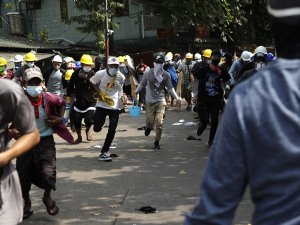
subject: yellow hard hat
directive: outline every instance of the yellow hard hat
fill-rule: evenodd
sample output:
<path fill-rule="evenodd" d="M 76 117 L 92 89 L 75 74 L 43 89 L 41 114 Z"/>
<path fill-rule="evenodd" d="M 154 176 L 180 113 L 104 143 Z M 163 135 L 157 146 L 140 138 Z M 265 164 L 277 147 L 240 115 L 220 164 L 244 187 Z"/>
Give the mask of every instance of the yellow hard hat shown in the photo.
<path fill-rule="evenodd" d="M 125 57 L 124 56 L 120 56 L 118 57 L 119 63 L 123 63 L 125 61 Z"/>
<path fill-rule="evenodd" d="M 80 60 L 80 63 L 88 65 L 93 65 L 94 64 L 91 56 L 87 54 L 83 54 Z"/>
<path fill-rule="evenodd" d="M 6 66 L 7 65 L 7 61 L 4 57 L 0 57 L 0 66 Z"/>
<path fill-rule="evenodd" d="M 69 81 L 70 80 L 72 75 L 74 71 L 75 70 L 67 70 L 65 74 L 65 80 Z"/>
<path fill-rule="evenodd" d="M 202 54 L 203 57 L 210 58 L 211 56 L 212 50 L 210 49 L 205 49 Z"/>
<path fill-rule="evenodd" d="M 193 54 L 189 53 L 188 52 L 185 56 L 186 59 L 193 59 Z"/>
<path fill-rule="evenodd" d="M 27 52 L 24 58 L 25 61 L 30 62 L 37 61 L 37 59 L 35 55 L 36 54 L 34 54 L 30 52 L 28 54 Z"/>

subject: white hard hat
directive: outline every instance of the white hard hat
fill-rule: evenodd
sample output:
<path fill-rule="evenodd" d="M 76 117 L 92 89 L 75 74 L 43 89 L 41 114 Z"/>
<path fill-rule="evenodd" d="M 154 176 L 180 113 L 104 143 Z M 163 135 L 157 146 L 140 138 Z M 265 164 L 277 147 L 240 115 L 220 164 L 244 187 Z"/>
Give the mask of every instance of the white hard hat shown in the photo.
<path fill-rule="evenodd" d="M 172 59 L 171 55 L 168 55 L 168 53 L 165 57 L 165 61 L 171 61 Z"/>
<path fill-rule="evenodd" d="M 57 62 L 62 63 L 62 59 L 61 56 L 57 55 L 56 54 L 52 60 L 52 62 Z"/>
<path fill-rule="evenodd" d="M 252 56 L 252 53 L 248 51 L 243 51 L 241 55 L 241 57 L 243 60 L 244 61 L 250 61 Z"/>
<path fill-rule="evenodd" d="M 113 57 L 109 57 L 108 60 L 107 64 L 109 65 L 116 64 L 114 65 L 119 65 L 119 61 L 117 57 L 111 56 Z"/>
<path fill-rule="evenodd" d="M 201 54 L 197 53 L 194 55 L 194 59 L 197 60 L 201 60 Z"/>
<path fill-rule="evenodd" d="M 254 53 L 255 55 L 259 55 L 262 56 L 267 55 L 267 49 L 263 46 L 259 46 L 255 49 Z"/>
<path fill-rule="evenodd" d="M 71 57 L 68 56 L 63 59 L 65 63 L 74 62 L 76 61 Z"/>
<path fill-rule="evenodd" d="M 17 63 L 18 62 L 22 62 L 23 60 L 23 56 L 19 55 L 16 55 L 13 60 L 13 62 Z"/>

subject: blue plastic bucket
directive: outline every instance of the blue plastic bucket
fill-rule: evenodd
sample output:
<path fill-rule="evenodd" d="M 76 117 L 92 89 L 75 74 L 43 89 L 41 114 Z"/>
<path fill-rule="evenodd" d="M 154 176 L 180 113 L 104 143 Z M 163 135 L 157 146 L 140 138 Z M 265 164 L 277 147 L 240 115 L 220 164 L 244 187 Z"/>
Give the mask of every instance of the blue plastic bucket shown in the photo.
<path fill-rule="evenodd" d="M 129 110 L 129 115 L 132 117 L 139 117 L 140 116 L 141 108 L 138 106 L 131 106 L 130 108 L 129 106 L 128 112 Z"/>

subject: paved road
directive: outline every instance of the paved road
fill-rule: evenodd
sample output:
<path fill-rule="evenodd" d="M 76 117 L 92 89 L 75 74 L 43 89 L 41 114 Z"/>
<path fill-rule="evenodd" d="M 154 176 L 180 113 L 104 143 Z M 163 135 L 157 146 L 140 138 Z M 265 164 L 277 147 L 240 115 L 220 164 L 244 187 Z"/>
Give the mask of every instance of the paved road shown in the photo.
<path fill-rule="evenodd" d="M 31 191 L 34 214 L 21 224 L 74 225 L 92 225 L 96 224 L 105 225 L 178 225 L 182 224 L 185 213 L 191 209 L 197 199 L 200 180 L 208 158 L 209 149 L 206 145 L 208 130 L 202 135 L 203 141 L 189 141 L 185 138 L 190 135 L 195 136 L 197 126 L 171 125 L 182 119 L 186 122 L 196 122 L 194 118 L 195 114 L 186 111 L 171 110 L 166 112 L 163 136 L 161 143 L 163 150 L 153 150 L 154 132 L 151 133 L 149 137 L 145 137 L 143 131 L 137 130 L 137 128 L 144 126 L 145 118 L 144 112 L 139 118 L 133 119 L 127 114 L 121 114 L 118 130 L 114 142 L 117 147 L 110 152 L 120 155 L 111 162 L 102 162 L 96 161 L 100 151 L 95 145 L 102 145 L 108 128 L 103 129 L 102 133 L 94 134 L 94 142 L 85 142 L 78 145 L 69 145 L 56 136 L 57 148 L 57 190 L 52 194 L 60 209 L 59 215 L 52 217 L 48 215 L 41 200 L 43 192 L 34 186 Z M 248 192 L 239 207 L 234 224 L 247 225 L 253 209 Z M 156 208 L 158 213 L 150 214 L 145 214 L 136 210 L 141 207 L 149 205 Z"/>

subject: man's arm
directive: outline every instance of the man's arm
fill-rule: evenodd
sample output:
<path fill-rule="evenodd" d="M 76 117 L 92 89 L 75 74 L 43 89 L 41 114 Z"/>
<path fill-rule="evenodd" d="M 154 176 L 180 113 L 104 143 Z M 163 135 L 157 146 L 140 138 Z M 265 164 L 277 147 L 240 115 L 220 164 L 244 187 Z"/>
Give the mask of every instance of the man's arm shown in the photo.
<path fill-rule="evenodd" d="M 39 132 L 37 129 L 32 132 L 25 134 L 18 139 L 16 141 L 12 146 L 12 147 L 5 151 L 1 153 L 0 154 L 0 167 L 2 167 L 4 166 L 12 160 L 17 157 L 21 155 L 31 149 L 37 144 L 38 144 L 40 140 Z"/>
<path fill-rule="evenodd" d="M 140 92 L 142 89 L 146 87 L 147 83 L 147 79 L 149 70 L 148 71 L 144 73 L 142 80 L 138 86 L 135 91 L 136 94 Z"/>

